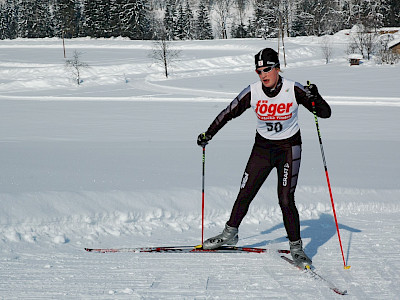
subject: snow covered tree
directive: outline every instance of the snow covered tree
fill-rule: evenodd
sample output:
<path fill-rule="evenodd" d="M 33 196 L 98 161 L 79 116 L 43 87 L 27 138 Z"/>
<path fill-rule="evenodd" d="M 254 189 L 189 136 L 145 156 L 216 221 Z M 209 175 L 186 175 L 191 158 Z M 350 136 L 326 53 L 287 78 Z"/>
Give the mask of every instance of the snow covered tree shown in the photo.
<path fill-rule="evenodd" d="M 185 39 L 184 28 L 185 18 L 184 11 L 182 5 L 179 5 L 177 12 L 176 23 L 174 34 L 175 37 L 181 40 Z"/>
<path fill-rule="evenodd" d="M 166 5 L 164 16 L 164 18 L 165 38 L 168 40 L 174 40 L 175 36 L 176 29 L 175 20 L 175 9 L 174 0 L 167 0 Z"/>
<path fill-rule="evenodd" d="M 30 11 L 30 7 L 33 3 L 21 0 L 17 0 L 16 4 L 18 31 L 18 37 L 26 38 L 29 37 L 29 29 L 31 25 L 32 27 L 33 14 L 31 9 Z"/>
<path fill-rule="evenodd" d="M 111 33 L 110 24 L 111 17 L 110 13 L 111 9 L 111 0 L 103 0 L 98 3 L 98 20 L 97 24 L 98 28 L 98 36 L 107 38 L 111 37 Z"/>
<path fill-rule="evenodd" d="M 121 22 L 120 15 L 121 5 L 121 1 L 115 0 L 110 0 L 110 4 L 109 8 L 110 8 L 109 26 L 108 31 L 110 36 L 112 37 L 116 37 L 121 35 Z"/>
<path fill-rule="evenodd" d="M 131 39 L 135 39 L 136 35 L 136 24 L 137 20 L 136 15 L 137 15 L 136 8 L 136 1 L 132 0 L 123 0 L 118 2 L 120 2 L 120 7 L 118 11 L 118 17 L 114 17 L 119 19 L 120 23 L 120 35 L 124 37 L 128 37 Z"/>
<path fill-rule="evenodd" d="M 54 34 L 59 37 L 63 36 L 67 38 L 71 38 L 80 36 L 82 29 L 82 21 L 81 5 L 79 1 L 75 0 L 56 0 L 54 4 L 53 11 Z"/>
<path fill-rule="evenodd" d="M 267 31 L 267 27 L 268 27 L 264 12 L 264 8 L 265 4 L 263 0 L 255 0 L 255 9 L 253 21 L 253 25 L 252 27 L 254 31 L 253 33 L 254 37 L 261 37 L 266 38 L 268 35 Z"/>
<path fill-rule="evenodd" d="M 213 39 L 213 35 L 212 28 L 209 15 L 209 11 L 207 6 L 206 4 L 207 0 L 200 0 L 196 22 L 196 26 L 197 32 L 196 37 L 201 40 L 208 39 Z"/>
<path fill-rule="evenodd" d="M 124 36 L 134 39 L 148 39 L 161 36 L 166 33 L 168 40 L 197 38 L 202 39 L 213 38 L 213 28 L 220 38 L 227 38 L 229 34 L 234 37 L 277 37 L 279 32 L 287 36 L 331 34 L 359 23 L 375 31 L 382 26 L 397 26 L 400 21 L 400 2 L 396 0 L 318 0 L 198 0 L 36 0 L 0 0 L 0 38 L 62 36 L 69 38 L 81 36 L 103 37 Z M 193 5 L 197 5 L 197 10 L 192 9 Z M 212 12 L 213 21 L 209 20 Z"/>
<path fill-rule="evenodd" d="M 373 28 L 375 31 L 379 28 L 383 26 L 383 15 L 387 13 L 388 9 L 386 5 L 386 0 L 380 0 L 376 1 L 364 1 L 363 4 L 364 9 L 365 7 L 364 14 L 364 24 L 368 26 L 369 28 Z"/>
<path fill-rule="evenodd" d="M 96 37 L 97 32 L 97 28 L 96 27 L 98 17 L 97 10 L 97 4 L 98 0 L 84 0 L 84 6 L 83 4 L 84 9 L 83 11 L 84 19 L 85 35 L 89 36 Z"/>
<path fill-rule="evenodd" d="M 400 22 L 400 1 L 398 0 L 387 0 L 387 4 L 388 8 L 387 12 L 384 16 L 384 25 L 387 26 L 399 26 Z"/>
<path fill-rule="evenodd" d="M 89 67 L 88 64 L 81 61 L 81 55 L 83 54 L 75 50 L 73 53 L 73 58 L 71 59 L 66 60 L 65 65 L 65 67 L 70 73 L 73 76 L 73 80 L 76 81 L 77 85 L 80 85 L 82 81 L 81 80 L 81 76 L 82 70 Z"/>
<path fill-rule="evenodd" d="M 230 20 L 232 15 L 231 13 L 233 2 L 233 0 L 214 0 L 214 2 L 213 7 L 216 14 L 217 31 L 218 36 L 223 39 L 227 39 L 228 37 L 228 24 Z"/>
<path fill-rule="evenodd" d="M 248 30 L 244 24 L 243 23 L 235 24 L 235 22 L 232 26 L 231 35 L 234 38 L 245 38 L 250 37 Z"/>
<path fill-rule="evenodd" d="M 376 53 L 375 60 L 378 64 L 393 64 L 397 63 L 400 59 L 400 54 L 393 52 L 389 47 L 389 43 L 393 41 L 395 37 L 391 34 L 384 34 L 379 37 L 379 39 Z"/>
<path fill-rule="evenodd" d="M 111 4 L 110 0 L 84 0 L 84 11 L 86 34 L 92 37 L 111 37 L 111 31 L 109 26 L 110 20 L 110 4 Z"/>
<path fill-rule="evenodd" d="M 16 9 L 14 4 L 14 0 L 6 0 L 4 3 L 0 3 L 0 39 L 12 39 L 16 38 L 18 34 L 17 17 Z"/>
<path fill-rule="evenodd" d="M 267 2 L 263 0 L 256 0 L 256 5 L 254 17 L 254 22 L 255 36 L 258 37 L 268 38 L 269 37 L 277 37 L 279 30 L 279 18 L 281 15 L 279 8 L 279 0 L 272 0 Z"/>
<path fill-rule="evenodd" d="M 128 37 L 132 39 L 135 35 L 136 12 L 136 1 L 124 0 L 125 1 L 120 1 L 120 8 L 118 11 L 118 17 L 115 17 L 115 19 L 119 18 L 120 22 L 120 27 L 121 25 L 120 32 L 121 36 L 126 37 Z"/>
<path fill-rule="evenodd" d="M 377 46 L 379 35 L 375 32 L 371 32 L 368 28 L 361 24 L 358 24 L 352 28 L 350 35 L 350 43 L 349 48 L 353 49 L 357 51 L 365 58 L 370 59 L 372 54 L 375 50 Z"/>
<path fill-rule="evenodd" d="M 186 3 L 184 11 L 183 24 L 184 38 L 187 39 L 193 39 L 195 36 L 194 20 L 193 13 L 190 7 L 189 0 L 186 0 Z"/>
<path fill-rule="evenodd" d="M 235 0 L 233 1 L 234 5 L 233 6 L 237 12 L 238 23 L 243 25 L 244 26 L 246 14 L 246 9 L 247 9 L 249 4 L 249 0 Z"/>
<path fill-rule="evenodd" d="M 147 1 L 143 0 L 119 0 L 115 1 L 112 1 L 112 8 L 110 14 L 110 18 L 112 26 L 112 36 L 116 36 L 120 35 L 128 38 L 137 40 L 144 39 L 149 39 L 153 37 L 153 29 L 151 26 L 150 18 L 149 17 Z"/>
<path fill-rule="evenodd" d="M 7 33 L 6 35 L 8 25 L 6 12 L 5 5 L 4 3 L 0 3 L 0 40 L 6 39 Z"/>
<path fill-rule="evenodd" d="M 186 0 L 186 4 L 185 9 L 182 4 L 179 5 L 176 16 L 175 27 L 174 36 L 179 39 L 184 40 L 189 39 L 193 39 L 194 35 L 194 23 L 193 14 L 190 8 L 189 2 L 187 1 Z"/>
<path fill-rule="evenodd" d="M 249 1 L 247 0 L 234 0 L 234 8 L 236 9 L 237 13 L 237 17 L 234 22 L 232 26 L 232 31 L 231 35 L 236 38 L 243 38 L 250 37 L 249 32 L 244 23 L 245 23 L 245 14 Z"/>
<path fill-rule="evenodd" d="M 133 36 L 130 37 L 133 39 L 148 39 L 152 38 L 153 34 L 153 30 L 151 26 L 149 15 L 149 11 L 147 1 L 143 0 L 134 0 L 133 13 Z M 128 0 L 128 2 L 132 2 L 132 0 Z"/>

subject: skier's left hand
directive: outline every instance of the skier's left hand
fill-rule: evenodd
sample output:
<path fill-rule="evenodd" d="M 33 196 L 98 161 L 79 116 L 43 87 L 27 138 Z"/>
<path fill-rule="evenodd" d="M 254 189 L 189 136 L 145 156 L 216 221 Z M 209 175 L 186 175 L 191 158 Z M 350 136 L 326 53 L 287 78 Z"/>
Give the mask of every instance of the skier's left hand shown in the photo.
<path fill-rule="evenodd" d="M 212 138 L 212 136 L 208 134 L 206 133 L 208 132 L 203 132 L 205 133 L 201 133 L 198 137 L 197 140 L 197 144 L 202 147 L 205 147 Z"/>
<path fill-rule="evenodd" d="M 306 95 L 307 93 L 308 98 L 312 99 L 320 97 L 319 96 L 319 94 L 317 86 L 315 84 L 311 84 L 309 81 L 307 86 L 305 86 Z"/>

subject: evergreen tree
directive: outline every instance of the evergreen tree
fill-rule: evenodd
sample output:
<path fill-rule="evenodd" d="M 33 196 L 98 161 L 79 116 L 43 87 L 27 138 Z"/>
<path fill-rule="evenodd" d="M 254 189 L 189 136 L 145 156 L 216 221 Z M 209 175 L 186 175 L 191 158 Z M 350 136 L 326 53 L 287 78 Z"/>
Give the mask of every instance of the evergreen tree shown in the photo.
<path fill-rule="evenodd" d="M 253 35 L 256 37 L 268 38 L 269 37 L 276 37 L 278 32 L 278 20 L 280 12 L 279 11 L 279 1 L 274 0 L 269 2 L 265 2 L 264 0 L 255 0 L 255 11 L 253 25 Z"/>
<path fill-rule="evenodd" d="M 343 28 L 350 28 L 351 21 L 350 10 L 350 6 L 349 1 L 344 1 L 342 4 L 341 8 L 341 12 L 343 23 Z"/>
<path fill-rule="evenodd" d="M 232 29 L 232 33 L 231 33 L 233 38 L 243 38 L 250 37 L 247 35 L 249 35 L 245 25 L 242 23 L 238 24 L 233 24 Z"/>
<path fill-rule="evenodd" d="M 120 16 L 121 5 L 121 1 L 114 0 L 110 0 L 110 8 L 109 6 L 110 12 L 109 16 L 110 15 L 108 27 L 109 35 L 113 37 L 116 37 L 121 35 L 122 31 L 122 26 Z"/>
<path fill-rule="evenodd" d="M 53 9 L 54 34 L 59 37 L 63 36 L 66 38 L 71 38 L 79 36 L 79 34 L 81 23 L 80 25 L 81 20 L 80 19 L 81 9 L 76 0 L 56 0 Z"/>
<path fill-rule="evenodd" d="M 6 35 L 7 27 L 8 25 L 6 15 L 6 7 L 4 3 L 0 3 L 0 40 L 3 40 L 7 38 Z"/>
<path fill-rule="evenodd" d="M 400 24 L 400 1 L 398 0 L 388 0 L 388 8 L 387 14 L 384 15 L 384 25 L 387 26 L 399 26 Z"/>
<path fill-rule="evenodd" d="M 110 21 L 111 19 L 110 11 L 111 5 L 111 0 L 103 0 L 98 2 L 98 11 L 97 15 L 98 19 L 97 23 L 98 31 L 97 33 L 98 37 L 102 37 L 107 38 L 111 37 Z"/>
<path fill-rule="evenodd" d="M 22 37 L 32 38 L 63 35 L 68 38 L 88 35 L 94 37 L 126 36 L 132 39 L 148 39 L 165 35 L 166 40 L 181 39 L 210 39 L 214 37 L 209 14 L 211 5 L 217 8 L 230 3 L 229 8 L 235 11 L 236 16 L 231 25 L 231 37 L 276 37 L 281 29 L 286 36 L 331 34 L 345 28 L 350 28 L 356 24 L 362 24 L 370 30 L 375 31 L 382 26 L 397 26 L 400 22 L 400 2 L 396 0 L 342 0 L 338 1 L 320 0 L 254 0 L 254 13 L 247 25 L 244 21 L 249 0 L 166 0 L 162 1 L 148 0 L 0 0 L 0 39 Z M 227 33 L 225 10 L 215 12 L 220 17 L 218 25 L 222 37 L 226 37 Z M 190 4 L 198 2 L 195 19 Z M 158 12 L 163 9 L 164 15 L 161 19 Z"/>
<path fill-rule="evenodd" d="M 84 23 L 83 8 L 81 0 L 74 0 L 75 22 L 76 26 L 75 35 L 76 37 L 80 37 L 85 36 L 84 27 Z"/>
<path fill-rule="evenodd" d="M 252 38 L 256 37 L 256 33 L 255 35 L 256 29 L 256 25 L 255 20 L 250 17 L 249 17 L 248 21 L 248 25 L 247 30 L 248 37 Z"/>
<path fill-rule="evenodd" d="M 174 0 L 167 0 L 166 5 L 164 17 L 164 21 L 165 37 L 168 40 L 173 40 L 175 36 L 175 24 L 174 15 L 175 13 Z"/>
<path fill-rule="evenodd" d="M 194 28 L 194 19 L 192 10 L 190 8 L 189 1 L 187 0 L 186 3 L 184 13 L 183 24 L 184 38 L 187 39 L 193 39 L 195 35 Z"/>
<path fill-rule="evenodd" d="M 320 35 L 332 33 L 332 29 L 335 25 L 334 26 L 334 22 L 339 23 L 340 21 L 336 19 L 335 10 L 334 8 L 335 2 L 327 0 L 321 0 L 317 2 L 312 0 L 305 0 L 303 3 L 305 14 L 302 15 L 310 26 L 306 26 L 306 31 L 307 35 L 315 35 L 320 36 Z"/>
<path fill-rule="evenodd" d="M 197 35 L 197 39 L 203 40 L 206 39 L 213 39 L 212 27 L 210 22 L 209 13 L 208 9 L 206 5 L 207 0 L 200 0 L 198 11 L 198 14 L 196 22 Z"/>
<path fill-rule="evenodd" d="M 110 0 L 84 0 L 85 25 L 86 29 L 86 35 L 97 38 L 102 37 L 111 37 L 111 31 L 109 27 L 110 19 Z"/>
<path fill-rule="evenodd" d="M 174 36 L 181 40 L 185 39 L 184 27 L 185 25 L 185 18 L 184 11 L 182 5 L 179 5 L 179 7 L 177 11 L 177 16 L 175 29 Z"/>
<path fill-rule="evenodd" d="M 136 34 L 135 38 L 138 39 L 151 39 L 153 35 L 153 32 L 149 16 L 149 6 L 147 1 L 145 0 L 137 0 L 136 3 L 136 17 L 135 30 Z"/>
<path fill-rule="evenodd" d="M 31 8 L 33 0 L 26 1 L 22 0 L 17 0 L 16 3 L 17 20 L 18 32 L 18 37 L 26 38 L 30 37 L 29 34 L 29 29 L 32 25 L 33 16 L 33 12 Z"/>
<path fill-rule="evenodd" d="M 96 25 L 97 15 L 96 11 L 97 9 L 97 4 L 98 0 L 84 0 L 84 8 L 83 12 L 84 18 L 85 35 L 93 37 L 96 37 L 97 31 Z"/>
<path fill-rule="evenodd" d="M 121 26 L 121 36 L 126 37 L 128 37 L 132 39 L 135 35 L 135 2 L 137 1 L 126 0 L 122 0 L 124 1 L 120 1 L 119 20 L 120 18 Z"/>
<path fill-rule="evenodd" d="M 49 4 L 47 0 L 20 0 L 16 2 L 18 23 L 18 36 L 26 38 L 41 38 L 53 35 L 52 34 L 51 19 L 50 17 Z"/>
<path fill-rule="evenodd" d="M 152 29 L 150 25 L 150 21 L 148 15 L 148 7 L 146 1 L 140 0 L 123 0 L 121 4 L 121 9 L 119 12 L 119 17 L 121 24 L 121 35 L 127 37 L 131 39 L 149 39 L 153 36 Z"/>
<path fill-rule="evenodd" d="M 263 10 L 264 5 L 264 1 L 260 0 L 255 0 L 255 9 L 253 22 L 253 33 L 254 37 L 262 37 L 266 39 L 267 35 L 265 31 L 266 26 L 267 28 L 266 21 L 264 18 L 264 8 Z"/>
<path fill-rule="evenodd" d="M 18 32 L 16 9 L 15 7 L 14 0 L 6 0 L 5 2 L 1 4 L 0 9 L 0 39 L 13 39 L 17 37 Z"/>
<path fill-rule="evenodd" d="M 341 30 L 345 28 L 344 26 L 345 20 L 345 16 L 341 10 L 341 7 L 335 2 L 328 2 L 328 8 L 326 14 L 325 14 L 323 23 L 322 27 L 323 31 L 322 34 L 332 34 Z"/>

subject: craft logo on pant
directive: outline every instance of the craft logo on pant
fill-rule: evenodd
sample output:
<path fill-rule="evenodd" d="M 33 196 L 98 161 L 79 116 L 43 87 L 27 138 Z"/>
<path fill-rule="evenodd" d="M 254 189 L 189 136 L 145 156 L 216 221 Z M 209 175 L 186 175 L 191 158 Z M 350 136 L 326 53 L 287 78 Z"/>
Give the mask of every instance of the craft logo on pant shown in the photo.
<path fill-rule="evenodd" d="M 244 188 L 248 180 L 249 174 L 245 172 L 242 179 L 241 188 L 242 189 Z"/>
<path fill-rule="evenodd" d="M 287 182 L 289 173 L 289 169 L 290 167 L 289 163 L 286 163 L 284 166 L 283 184 L 283 186 L 287 186 Z"/>
<path fill-rule="evenodd" d="M 258 118 L 263 121 L 272 120 L 272 121 L 276 120 L 280 120 L 282 121 L 290 119 L 292 117 L 292 113 L 289 113 L 290 109 L 293 105 L 293 103 L 276 103 L 268 104 L 268 100 L 258 100 L 258 101 L 256 105 L 255 111 Z"/>

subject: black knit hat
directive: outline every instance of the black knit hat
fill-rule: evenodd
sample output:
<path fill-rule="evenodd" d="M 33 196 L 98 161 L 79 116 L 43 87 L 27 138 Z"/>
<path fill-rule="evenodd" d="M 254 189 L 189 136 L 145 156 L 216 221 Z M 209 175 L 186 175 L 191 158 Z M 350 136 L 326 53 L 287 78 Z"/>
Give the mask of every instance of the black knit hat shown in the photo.
<path fill-rule="evenodd" d="M 265 48 L 258 52 L 255 56 L 255 68 L 265 67 L 272 66 L 276 64 L 276 68 L 280 68 L 280 61 L 279 63 L 278 53 L 274 50 L 270 48 Z"/>

